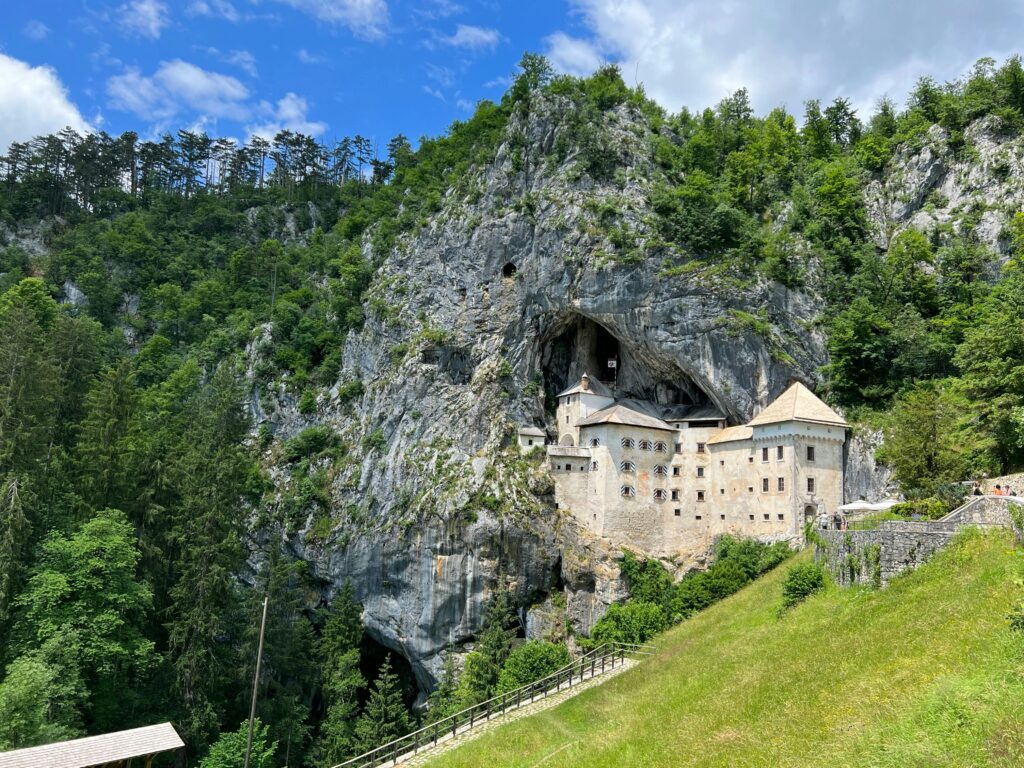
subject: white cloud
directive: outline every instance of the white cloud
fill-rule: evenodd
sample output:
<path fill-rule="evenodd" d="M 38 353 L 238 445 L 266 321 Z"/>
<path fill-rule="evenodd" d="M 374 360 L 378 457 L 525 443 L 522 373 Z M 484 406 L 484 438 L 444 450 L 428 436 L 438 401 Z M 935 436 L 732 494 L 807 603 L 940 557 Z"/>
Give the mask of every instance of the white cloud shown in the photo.
<path fill-rule="evenodd" d="M 583 76 L 588 75 L 598 68 L 605 62 L 593 43 L 571 37 L 561 32 L 548 36 L 546 40 L 548 48 L 548 55 L 553 66 L 560 71 L 577 76 Z"/>
<path fill-rule="evenodd" d="M 45 39 L 51 31 L 42 21 L 32 19 L 25 23 L 22 28 L 22 34 L 26 37 L 32 40 L 39 41 Z"/>
<path fill-rule="evenodd" d="M 153 39 L 158 39 L 163 29 L 170 23 L 167 5 L 159 0 L 132 0 L 118 7 L 118 23 L 128 34 Z"/>
<path fill-rule="evenodd" d="M 254 55 L 248 51 L 244 50 L 232 50 L 224 56 L 223 60 L 227 63 L 234 65 L 254 78 L 258 78 L 258 72 Z"/>
<path fill-rule="evenodd" d="M 442 102 L 446 102 L 446 99 L 444 95 L 441 91 L 425 84 L 422 86 L 422 90 L 429 95 L 441 101 Z"/>
<path fill-rule="evenodd" d="M 414 13 L 419 17 L 431 20 L 435 19 L 446 18 L 464 12 L 464 7 L 450 0 L 433 0 L 425 7 L 414 9 Z"/>
<path fill-rule="evenodd" d="M 219 17 L 231 22 L 236 22 L 240 19 L 240 15 L 232 3 L 227 0 L 192 0 L 187 7 L 186 13 L 192 16 L 198 16 Z"/>
<path fill-rule="evenodd" d="M 367 39 L 378 39 L 384 36 L 389 20 L 389 12 L 386 0 L 276 0 L 325 23 L 347 27 L 357 36 Z"/>
<path fill-rule="evenodd" d="M 33 67 L 27 63 L 0 53 L 0 152 L 4 152 L 11 142 L 27 140 L 36 136 L 50 133 L 69 126 L 79 131 L 90 131 L 91 127 L 68 97 L 67 93 L 55 70 L 45 66 Z"/>
<path fill-rule="evenodd" d="M 454 34 L 450 36 L 441 38 L 441 42 L 449 46 L 465 48 L 472 50 L 494 49 L 501 40 L 501 34 L 495 29 L 469 25 L 459 24 Z"/>
<path fill-rule="evenodd" d="M 310 53 L 307 49 L 302 48 L 297 51 L 296 55 L 299 61 L 302 63 L 310 65 L 315 65 L 324 63 L 328 60 L 324 56 L 317 54 Z"/>
<path fill-rule="evenodd" d="M 941 81 L 958 77 L 976 58 L 987 55 L 1002 57 L 1017 47 L 1024 28 L 1024 6 L 1014 0 L 991 0 L 985 3 L 964 3 L 959 0 L 933 0 L 925 13 L 919 4 L 874 0 L 843 0 L 837 3 L 803 0 L 769 3 L 758 0 L 724 0 L 718 4 L 696 0 L 571 0 L 588 34 L 580 38 L 558 33 L 548 38 L 547 54 L 562 71 L 579 73 L 591 70 L 607 59 L 620 63 L 625 80 L 643 82 L 648 93 L 669 109 L 708 107 L 739 87 L 747 87 L 756 108 L 762 112 L 780 104 L 801 115 L 803 101 L 812 97 L 828 101 L 839 95 L 849 97 L 865 113 L 884 92 L 901 100 L 917 78 L 928 73 Z"/>
<path fill-rule="evenodd" d="M 468 99 L 461 98 L 456 101 L 458 107 L 463 110 L 467 112 L 473 112 L 476 106 Z"/>
<path fill-rule="evenodd" d="M 249 96 L 249 90 L 234 77 L 208 71 L 190 63 L 178 59 L 162 62 L 152 76 L 146 76 L 133 69 L 107 80 L 107 91 L 113 107 L 133 114 L 147 121 L 165 121 L 185 111 L 198 113 L 205 118 L 224 118 L 243 120 L 250 118 L 251 110 L 246 103 Z"/>
<path fill-rule="evenodd" d="M 315 137 L 321 135 L 328 128 L 325 122 L 310 120 L 308 116 L 309 106 L 305 98 L 289 92 L 273 106 L 263 101 L 260 106 L 263 122 L 246 127 L 250 136 L 257 135 L 269 140 L 282 130 L 287 130 Z"/>

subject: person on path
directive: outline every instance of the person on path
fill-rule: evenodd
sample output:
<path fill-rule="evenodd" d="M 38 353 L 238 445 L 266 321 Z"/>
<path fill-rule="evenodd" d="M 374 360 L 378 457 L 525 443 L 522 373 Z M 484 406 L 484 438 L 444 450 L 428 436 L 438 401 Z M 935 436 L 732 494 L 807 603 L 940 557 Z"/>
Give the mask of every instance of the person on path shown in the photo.
<path fill-rule="evenodd" d="M 998 496 L 1000 496 L 1004 495 L 1001 484 L 996 484 L 993 493 L 993 495 Z"/>

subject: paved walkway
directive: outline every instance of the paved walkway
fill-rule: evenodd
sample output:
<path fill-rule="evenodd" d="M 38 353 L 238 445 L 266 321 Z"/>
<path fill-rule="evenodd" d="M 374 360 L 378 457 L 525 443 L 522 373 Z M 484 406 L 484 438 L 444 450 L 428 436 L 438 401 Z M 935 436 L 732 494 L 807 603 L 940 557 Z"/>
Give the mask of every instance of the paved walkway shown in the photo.
<path fill-rule="evenodd" d="M 556 691 L 550 691 L 547 696 L 537 695 L 533 700 L 481 724 L 476 725 L 471 729 L 464 727 L 454 737 L 450 733 L 438 740 L 438 745 L 422 749 L 415 757 L 411 754 L 399 757 L 393 765 L 397 768 L 417 768 L 425 765 L 442 753 L 452 750 L 473 739 L 500 726 L 549 709 L 578 694 L 618 675 L 634 666 L 638 662 L 627 658 L 622 664 L 591 677 L 587 676 L 582 682 L 575 683 L 570 687 L 565 683 Z"/>

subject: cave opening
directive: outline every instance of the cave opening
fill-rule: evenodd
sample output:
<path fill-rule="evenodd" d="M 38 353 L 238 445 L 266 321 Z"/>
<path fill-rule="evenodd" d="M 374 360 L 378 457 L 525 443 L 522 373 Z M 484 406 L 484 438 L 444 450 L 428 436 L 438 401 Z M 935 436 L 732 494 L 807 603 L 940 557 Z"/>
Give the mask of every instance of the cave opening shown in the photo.
<path fill-rule="evenodd" d="M 690 405 L 702 406 L 713 404 L 708 395 L 667 356 L 662 356 L 645 345 L 632 346 L 624 343 L 604 325 L 577 313 L 560 316 L 540 338 L 540 361 L 548 410 L 554 411 L 556 394 L 577 383 L 584 372 L 605 385 L 616 399 L 630 398 L 649 402 L 659 406 Z"/>
<path fill-rule="evenodd" d="M 403 701 L 411 711 L 421 693 L 413 670 L 408 660 L 401 654 L 379 643 L 368 633 L 364 631 L 360 646 L 360 671 L 364 678 L 369 684 L 363 692 L 363 697 L 367 699 L 373 682 L 378 676 L 381 666 L 386 658 L 390 656 L 392 670 L 398 678 Z"/>
<path fill-rule="evenodd" d="M 502 274 L 503 278 L 511 278 L 517 273 L 517 268 L 515 264 L 511 262 L 507 262 L 502 268 Z"/>

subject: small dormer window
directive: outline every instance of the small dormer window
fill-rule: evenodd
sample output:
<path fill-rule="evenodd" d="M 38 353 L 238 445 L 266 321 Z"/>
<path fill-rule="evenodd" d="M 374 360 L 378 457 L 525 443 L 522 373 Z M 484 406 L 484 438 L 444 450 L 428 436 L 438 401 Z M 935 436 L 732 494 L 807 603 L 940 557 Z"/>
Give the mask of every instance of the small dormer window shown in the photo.
<path fill-rule="evenodd" d="M 641 439 L 639 442 L 639 449 L 642 450 L 649 451 L 653 450 L 653 445 L 652 441 L 645 439 Z"/>
<path fill-rule="evenodd" d="M 624 497 L 629 498 L 635 497 L 636 493 L 634 487 L 630 485 L 624 485 L 620 487 L 620 496 Z"/>
<path fill-rule="evenodd" d="M 636 467 L 634 463 L 630 461 L 622 461 L 619 466 L 620 472 L 636 472 Z"/>
<path fill-rule="evenodd" d="M 656 465 L 654 468 L 654 474 L 657 476 L 668 476 L 668 470 L 667 466 L 663 465 Z"/>
<path fill-rule="evenodd" d="M 653 498 L 658 501 L 662 501 L 666 500 L 667 495 L 665 489 L 655 489 L 653 492 Z"/>
<path fill-rule="evenodd" d="M 589 444 L 591 448 L 599 447 L 601 444 L 600 438 L 595 437 L 590 439 Z"/>
<path fill-rule="evenodd" d="M 663 453 L 667 452 L 667 444 L 662 441 L 658 441 L 654 443 L 654 451 L 657 452 Z"/>
<path fill-rule="evenodd" d="M 628 437 L 624 437 L 620 440 L 622 448 L 635 448 L 635 442 L 633 438 Z"/>

